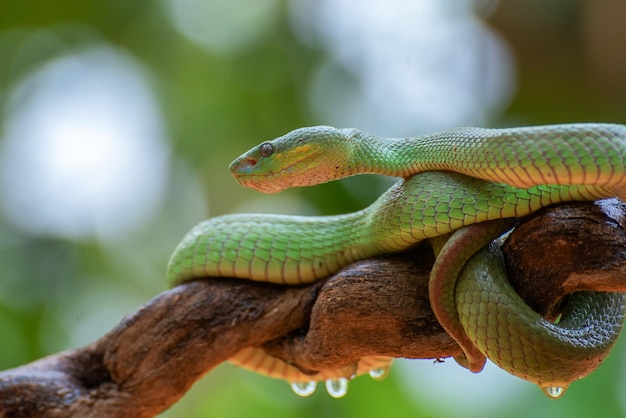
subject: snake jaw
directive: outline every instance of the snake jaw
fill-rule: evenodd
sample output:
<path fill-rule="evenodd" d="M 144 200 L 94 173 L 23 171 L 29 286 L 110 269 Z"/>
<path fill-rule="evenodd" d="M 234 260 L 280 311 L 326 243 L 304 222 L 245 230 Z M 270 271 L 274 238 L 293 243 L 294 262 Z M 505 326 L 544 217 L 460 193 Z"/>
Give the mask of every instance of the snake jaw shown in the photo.
<path fill-rule="evenodd" d="M 251 188 L 264 193 L 271 194 L 277 193 L 284 190 L 286 188 L 280 186 L 280 182 L 275 182 L 271 180 L 276 176 L 275 173 L 263 174 L 259 174 L 253 173 L 258 162 L 250 158 L 241 161 L 240 163 L 236 164 L 239 161 L 235 161 L 230 167 L 231 173 L 237 182 L 244 187 Z"/>
<path fill-rule="evenodd" d="M 252 177 L 235 177 L 237 182 L 241 185 L 245 187 L 254 189 L 261 192 L 268 194 L 274 194 L 280 192 L 284 190 L 284 188 L 275 188 L 271 187 L 269 183 L 265 181 L 261 180 L 253 180 L 260 176 L 254 176 Z"/>

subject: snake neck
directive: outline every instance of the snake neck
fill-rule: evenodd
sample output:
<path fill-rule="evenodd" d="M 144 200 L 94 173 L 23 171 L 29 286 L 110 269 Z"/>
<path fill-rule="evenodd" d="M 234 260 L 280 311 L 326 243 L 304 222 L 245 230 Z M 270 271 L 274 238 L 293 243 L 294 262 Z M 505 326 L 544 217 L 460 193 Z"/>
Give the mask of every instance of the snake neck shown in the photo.
<path fill-rule="evenodd" d="M 392 138 L 375 136 L 355 129 L 346 130 L 349 145 L 347 171 L 344 175 L 369 174 L 377 174 L 405 178 L 420 172 L 438 170 L 449 170 L 479 178 L 501 182 L 500 178 L 486 178 L 477 168 L 477 161 L 492 158 L 496 153 L 490 151 L 502 148 L 501 138 L 513 137 L 515 133 L 504 130 L 494 130 L 479 128 L 454 128 L 422 136 Z"/>
<path fill-rule="evenodd" d="M 428 157 L 432 158 L 433 141 L 426 136 L 422 137 L 389 138 L 372 135 L 355 129 L 349 129 L 345 134 L 348 146 L 346 146 L 348 158 L 342 173 L 338 173 L 337 178 L 361 174 L 377 174 L 396 177 L 407 177 L 420 171 L 440 169 L 436 162 L 431 161 Z"/>

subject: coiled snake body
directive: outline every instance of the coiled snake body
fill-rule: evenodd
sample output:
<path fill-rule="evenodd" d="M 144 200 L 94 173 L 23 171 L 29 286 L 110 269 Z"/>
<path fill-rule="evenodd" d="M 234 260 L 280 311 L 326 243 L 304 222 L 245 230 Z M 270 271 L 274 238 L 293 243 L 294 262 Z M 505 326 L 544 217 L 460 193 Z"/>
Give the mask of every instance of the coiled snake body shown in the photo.
<path fill-rule="evenodd" d="M 324 127 L 301 128 L 252 149 L 231 163 L 231 171 L 240 184 L 271 193 L 295 186 L 312 185 L 356 174 L 374 173 L 403 177 L 368 208 L 349 214 L 321 217 L 256 214 L 235 214 L 213 218 L 194 227 L 175 250 L 168 267 L 168 279 L 173 283 L 209 276 L 223 276 L 287 284 L 305 283 L 326 277 L 352 262 L 382 254 L 404 250 L 425 239 L 432 239 L 438 254 L 429 285 L 432 308 L 444 328 L 462 347 L 466 356 L 458 359 L 472 371 L 481 371 L 486 356 L 509 371 L 535 383 L 558 397 L 570 382 L 593 371 L 615 343 L 623 322 L 624 298 L 618 294 L 581 294 L 558 327 L 534 315 L 509 287 L 496 250 L 484 250 L 461 271 L 473 254 L 512 224 L 507 219 L 519 218 L 553 203 L 617 197 L 626 201 L 626 126 L 609 124 L 573 124 L 505 129 L 460 128 L 412 138 L 381 138 L 352 129 Z M 309 376 L 277 360 L 272 363 L 273 375 L 294 382 L 345 377 L 387 364 L 388 358 L 368 358 L 353 367 Z M 265 372 L 271 359 L 259 354 L 255 348 L 242 351 L 234 360 L 250 368 Z"/>

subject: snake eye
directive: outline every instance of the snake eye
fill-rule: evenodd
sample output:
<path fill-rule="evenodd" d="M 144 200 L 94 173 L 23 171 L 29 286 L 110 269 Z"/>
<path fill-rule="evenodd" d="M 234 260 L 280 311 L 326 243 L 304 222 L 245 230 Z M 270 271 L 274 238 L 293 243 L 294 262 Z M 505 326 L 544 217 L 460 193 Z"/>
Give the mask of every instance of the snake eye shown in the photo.
<path fill-rule="evenodd" d="M 274 150 L 274 147 L 268 142 L 264 142 L 266 143 L 261 144 L 259 148 L 259 154 L 263 157 L 268 157 L 272 155 Z"/>

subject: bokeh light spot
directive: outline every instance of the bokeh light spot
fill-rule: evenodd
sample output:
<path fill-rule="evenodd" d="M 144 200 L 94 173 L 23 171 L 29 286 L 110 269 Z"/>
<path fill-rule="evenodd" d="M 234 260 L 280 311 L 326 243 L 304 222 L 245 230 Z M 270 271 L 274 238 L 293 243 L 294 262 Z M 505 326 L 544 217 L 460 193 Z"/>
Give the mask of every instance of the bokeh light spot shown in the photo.
<path fill-rule="evenodd" d="M 149 221 L 161 202 L 167 176 L 167 150 L 159 111 L 140 66 L 127 54 L 103 46 L 54 59 L 24 79 L 10 94 L 5 118 L 6 124 L 0 150 L 0 189 L 3 197 L 0 206 L 10 221 L 28 233 L 83 239 L 95 238 L 110 239 L 132 232 Z"/>

